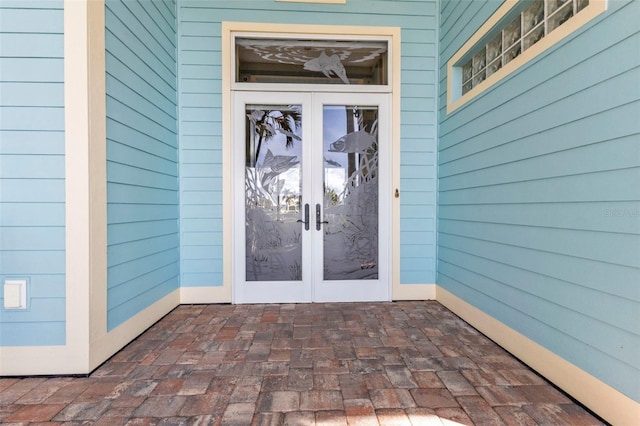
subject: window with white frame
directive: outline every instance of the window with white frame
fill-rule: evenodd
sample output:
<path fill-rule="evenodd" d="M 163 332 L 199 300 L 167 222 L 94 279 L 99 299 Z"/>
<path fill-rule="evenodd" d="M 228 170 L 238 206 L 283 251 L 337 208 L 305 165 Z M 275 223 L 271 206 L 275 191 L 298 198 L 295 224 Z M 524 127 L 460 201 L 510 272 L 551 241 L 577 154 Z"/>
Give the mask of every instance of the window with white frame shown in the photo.
<path fill-rule="evenodd" d="M 449 87 L 447 111 L 451 112 L 558 41 L 606 9 L 606 0 L 521 0 L 506 2 L 491 18 L 450 60 L 448 66 L 448 79 Z"/>
<path fill-rule="evenodd" d="M 276 37 L 269 35 L 237 33 L 234 38 L 235 52 L 235 79 L 236 85 L 261 83 L 306 84 L 388 86 L 390 82 L 389 77 L 389 38 L 360 36 L 356 38 L 322 37 L 313 37 L 300 35 L 299 39 L 292 34 Z"/>

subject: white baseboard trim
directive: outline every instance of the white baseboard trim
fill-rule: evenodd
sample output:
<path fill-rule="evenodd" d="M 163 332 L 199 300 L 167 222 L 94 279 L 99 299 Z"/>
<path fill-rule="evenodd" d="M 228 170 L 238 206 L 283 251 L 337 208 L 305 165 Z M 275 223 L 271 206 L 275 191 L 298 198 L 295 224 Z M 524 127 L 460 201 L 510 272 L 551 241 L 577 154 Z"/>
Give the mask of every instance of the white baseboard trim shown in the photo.
<path fill-rule="evenodd" d="M 509 327 L 441 287 L 437 286 L 436 293 L 436 300 L 503 347 L 532 368 L 580 402 L 609 422 L 616 425 L 637 425 L 640 420 L 640 404 L 603 382 L 530 339 Z"/>
<path fill-rule="evenodd" d="M 392 287 L 392 300 L 396 301 L 407 300 L 436 300 L 436 284 L 399 284 Z"/>
<path fill-rule="evenodd" d="M 10 347 L 0 347 L 0 376 L 26 376 L 49 375 L 65 375 L 86 374 L 88 371 L 88 357 L 86 351 L 86 347 L 81 348 L 70 345 L 63 345 L 61 346 L 32 346 Z"/>
<path fill-rule="evenodd" d="M 180 304 L 220 303 L 231 303 L 232 301 L 231 289 L 227 286 L 219 286 L 215 287 L 180 287 Z"/>

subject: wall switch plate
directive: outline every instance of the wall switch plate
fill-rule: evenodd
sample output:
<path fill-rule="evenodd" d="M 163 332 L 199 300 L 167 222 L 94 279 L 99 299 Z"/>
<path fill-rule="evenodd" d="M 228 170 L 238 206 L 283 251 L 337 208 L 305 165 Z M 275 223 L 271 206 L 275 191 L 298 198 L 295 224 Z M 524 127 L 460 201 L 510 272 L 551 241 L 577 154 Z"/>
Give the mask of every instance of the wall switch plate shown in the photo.
<path fill-rule="evenodd" d="M 21 279 L 6 279 L 3 286 L 4 306 L 5 309 L 27 309 L 26 296 L 27 280 Z"/>

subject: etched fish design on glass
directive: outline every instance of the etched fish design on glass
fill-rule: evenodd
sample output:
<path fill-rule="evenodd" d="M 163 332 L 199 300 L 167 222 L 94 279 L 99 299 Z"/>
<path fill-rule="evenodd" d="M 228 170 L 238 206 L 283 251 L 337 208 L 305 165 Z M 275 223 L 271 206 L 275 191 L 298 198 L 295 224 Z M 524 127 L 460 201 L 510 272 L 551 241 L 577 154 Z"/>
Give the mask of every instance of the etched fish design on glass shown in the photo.
<path fill-rule="evenodd" d="M 365 153 L 371 148 L 375 141 L 374 137 L 366 131 L 356 131 L 347 134 L 341 137 L 334 142 L 330 144 L 329 152 L 360 153 Z"/>
<path fill-rule="evenodd" d="M 318 57 L 305 62 L 303 68 L 309 71 L 313 71 L 322 72 L 326 77 L 331 78 L 333 73 L 338 77 L 346 84 L 350 84 L 345 68 L 337 54 L 329 56 L 323 50 Z"/>
<path fill-rule="evenodd" d="M 284 172 L 288 170 L 299 163 L 297 160 L 298 156 L 273 155 L 270 149 L 268 149 L 262 164 L 263 168 L 270 168 L 272 172 L 279 174 Z"/>

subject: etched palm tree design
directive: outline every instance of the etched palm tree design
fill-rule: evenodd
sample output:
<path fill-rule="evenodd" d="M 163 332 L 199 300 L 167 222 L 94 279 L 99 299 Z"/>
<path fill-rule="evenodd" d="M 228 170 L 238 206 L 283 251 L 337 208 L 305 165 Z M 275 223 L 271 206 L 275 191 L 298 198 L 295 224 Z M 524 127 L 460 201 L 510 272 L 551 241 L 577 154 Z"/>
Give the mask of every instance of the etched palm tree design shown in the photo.
<path fill-rule="evenodd" d="M 295 175 L 295 168 L 299 168 L 299 160 L 295 142 L 300 141 L 301 111 L 299 106 L 283 106 L 271 109 L 257 106 L 247 108 L 247 122 L 248 128 L 246 146 L 247 157 L 245 170 L 246 236 L 246 266 L 247 280 L 262 281 L 289 280 L 300 280 L 298 266 L 301 262 L 300 237 L 295 214 L 289 214 L 290 190 L 286 188 L 287 173 L 294 170 L 294 181 L 300 182 L 299 171 Z M 265 146 L 278 143 L 267 149 L 263 154 Z M 300 188 L 292 190 L 299 196 Z M 291 150 L 293 155 L 284 155 Z"/>
<path fill-rule="evenodd" d="M 286 148 L 293 146 L 294 140 L 298 140 L 302 139 L 295 132 L 300 129 L 302 117 L 299 107 L 293 106 L 289 106 L 288 108 L 279 110 L 268 110 L 254 109 L 246 116 L 252 124 L 255 132 L 258 137 L 254 158 L 257 162 L 260 154 L 263 142 L 267 142 L 275 137 L 276 135 L 281 134 L 286 137 Z"/>

